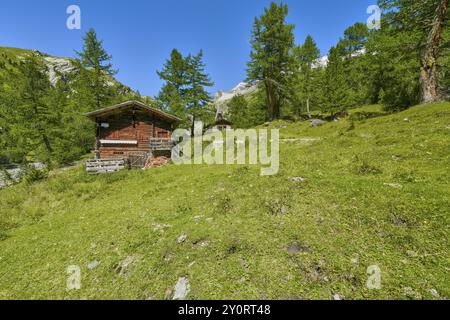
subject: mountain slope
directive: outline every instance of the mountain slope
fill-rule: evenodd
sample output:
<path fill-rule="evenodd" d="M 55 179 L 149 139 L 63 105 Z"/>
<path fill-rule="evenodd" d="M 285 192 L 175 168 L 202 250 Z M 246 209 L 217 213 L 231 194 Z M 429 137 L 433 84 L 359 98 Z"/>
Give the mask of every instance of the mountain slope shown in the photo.
<path fill-rule="evenodd" d="M 47 68 L 47 74 L 52 85 L 56 85 L 57 81 L 61 80 L 61 76 L 65 81 L 71 75 L 79 73 L 79 71 L 74 63 L 74 59 L 71 58 L 51 56 L 42 52 L 24 49 L 8 47 L 0 47 L 0 61 L 8 61 L 13 62 L 18 61 L 28 54 L 32 52 L 38 53 L 42 58 Z M 130 88 L 111 77 L 110 86 L 114 86 L 117 90 L 119 94 L 127 94 L 133 92 Z"/>
<path fill-rule="evenodd" d="M 0 224 L 2 237 L 0 243 L 0 298 L 64 298 L 71 299 L 98 298 L 151 299 L 172 298 L 174 287 L 180 277 L 186 277 L 190 284 L 189 299 L 268 299 L 311 298 L 330 299 L 337 294 L 347 299 L 370 298 L 430 299 L 450 297 L 448 268 L 450 180 L 448 147 L 450 143 L 450 103 L 411 108 L 401 113 L 363 120 L 343 120 L 312 129 L 307 122 L 275 122 L 270 127 L 282 127 L 281 161 L 280 174 L 270 177 L 261 177 L 257 166 L 168 166 L 147 171 L 126 171 L 100 176 L 87 176 L 82 168 L 54 172 L 48 180 L 31 186 L 21 185 L 0 191 Z M 67 268 L 74 265 L 81 268 L 81 290 L 66 291 Z M 381 290 L 370 290 L 366 287 L 368 266 L 381 268 Z"/>

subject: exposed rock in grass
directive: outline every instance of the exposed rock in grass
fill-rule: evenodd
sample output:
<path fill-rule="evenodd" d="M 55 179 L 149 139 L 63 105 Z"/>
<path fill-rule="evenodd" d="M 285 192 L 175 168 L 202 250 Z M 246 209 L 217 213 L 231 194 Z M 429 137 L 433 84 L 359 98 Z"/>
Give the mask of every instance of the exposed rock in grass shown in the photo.
<path fill-rule="evenodd" d="M 435 298 L 439 299 L 440 297 L 440 296 L 437 290 L 433 288 L 431 289 L 429 289 L 429 293 Z"/>
<path fill-rule="evenodd" d="M 240 284 L 242 284 L 246 282 L 248 280 L 244 277 L 243 277 L 239 279 L 238 282 Z"/>
<path fill-rule="evenodd" d="M 343 295 L 339 294 L 334 294 L 333 296 L 333 300 L 339 301 L 341 300 L 345 300 L 345 297 Z"/>
<path fill-rule="evenodd" d="M 312 127 L 316 127 L 321 126 L 325 124 L 326 124 L 326 122 L 320 119 L 312 119 L 310 120 L 311 126 Z"/>
<path fill-rule="evenodd" d="M 379 168 L 373 165 L 372 165 L 365 160 L 363 160 L 361 164 L 357 166 L 356 171 L 357 174 L 360 175 L 375 175 L 383 173 L 381 172 L 383 171 Z"/>
<path fill-rule="evenodd" d="M 406 254 L 410 257 L 417 257 L 417 253 L 411 250 L 407 250 Z"/>
<path fill-rule="evenodd" d="M 214 221 L 214 218 L 210 217 L 206 219 L 206 222 L 210 223 Z"/>
<path fill-rule="evenodd" d="M 156 231 L 160 231 L 164 232 L 164 230 L 170 228 L 171 226 L 172 225 L 162 224 L 153 224 L 152 227 L 153 225 L 153 230 Z"/>
<path fill-rule="evenodd" d="M 200 239 L 202 240 L 195 241 L 193 244 L 197 247 L 201 247 L 201 248 L 209 246 L 210 242 L 209 240 L 205 239 Z"/>
<path fill-rule="evenodd" d="M 417 291 L 410 287 L 404 287 L 403 289 L 405 296 L 406 296 L 411 299 L 420 300 L 422 300 L 422 295 L 418 292 Z"/>
<path fill-rule="evenodd" d="M 184 243 L 187 239 L 187 235 L 185 234 L 180 235 L 177 239 L 177 243 L 182 244 L 180 243 Z"/>
<path fill-rule="evenodd" d="M 199 221 L 204 217 L 202 215 L 198 215 L 194 217 L 194 221 L 197 223 L 201 222 Z"/>
<path fill-rule="evenodd" d="M 318 264 L 314 263 L 309 267 L 311 267 L 311 271 L 309 274 L 310 279 L 313 281 L 321 281 L 328 282 L 329 280 L 329 279 L 322 269 Z"/>
<path fill-rule="evenodd" d="M 177 284 L 176 284 L 174 289 L 175 291 L 173 298 L 173 300 L 183 300 L 186 298 L 190 291 L 190 285 L 188 279 L 185 277 L 180 277 L 178 280 Z"/>
<path fill-rule="evenodd" d="M 164 300 L 170 300 L 172 296 L 173 292 L 174 291 L 170 288 L 167 288 L 165 291 L 164 296 Z"/>
<path fill-rule="evenodd" d="M 277 199 L 271 200 L 266 202 L 266 206 L 270 214 L 275 215 L 284 215 L 288 214 L 290 209 L 290 205 L 289 200 L 287 196 L 283 196 L 281 199 Z"/>
<path fill-rule="evenodd" d="M 115 272 L 122 276 L 126 276 L 128 273 L 132 265 L 134 264 L 135 260 L 133 256 L 127 256 L 126 258 L 118 263 L 115 268 Z"/>
<path fill-rule="evenodd" d="M 100 265 L 100 262 L 96 261 L 93 261 L 89 263 L 87 267 L 88 267 L 89 270 L 92 270 L 96 268 Z"/>
<path fill-rule="evenodd" d="M 399 189 L 403 188 L 403 186 L 401 184 L 397 183 L 384 183 L 384 185 L 389 187 Z"/>
<path fill-rule="evenodd" d="M 289 178 L 289 181 L 296 183 L 302 183 L 307 181 L 307 179 L 302 177 L 293 177 Z"/>
<path fill-rule="evenodd" d="M 292 254 L 303 253 L 307 253 L 311 252 L 311 248 L 309 246 L 305 245 L 299 245 L 296 243 L 292 243 L 287 249 L 288 253 Z"/>
<path fill-rule="evenodd" d="M 164 257 L 164 261 L 166 262 L 169 262 L 173 259 L 173 255 L 169 253 L 170 254 L 166 254 Z"/>
<path fill-rule="evenodd" d="M 391 219 L 392 223 L 397 226 L 402 227 L 407 227 L 409 224 L 407 220 L 403 217 L 395 215 L 393 215 Z"/>

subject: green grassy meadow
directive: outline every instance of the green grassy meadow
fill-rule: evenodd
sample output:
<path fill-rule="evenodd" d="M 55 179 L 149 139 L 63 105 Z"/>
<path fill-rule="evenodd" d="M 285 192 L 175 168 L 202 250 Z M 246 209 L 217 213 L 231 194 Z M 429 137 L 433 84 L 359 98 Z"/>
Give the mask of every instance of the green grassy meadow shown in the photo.
<path fill-rule="evenodd" d="M 331 299 L 337 294 L 346 299 L 442 299 L 450 297 L 450 102 L 410 108 L 402 113 L 384 114 L 376 105 L 354 110 L 349 118 L 313 129 L 308 122 L 273 122 L 270 127 L 280 127 L 282 141 L 280 151 L 280 171 L 278 175 L 262 177 L 258 166 L 180 166 L 172 165 L 150 170 L 123 171 L 106 175 L 88 176 L 83 166 L 52 172 L 47 180 L 30 185 L 23 183 L 0 191 L 0 299 L 169 299 L 179 277 L 186 276 L 191 286 L 187 299 Z M 71 264 L 81 267 L 81 290 L 66 291 L 67 269 Z M 367 268 L 373 265 L 380 266 L 382 286 L 379 290 L 367 289 Z M 352 114 L 378 113 L 369 120 Z M 183 234 L 188 237 L 181 244 L 176 241 Z M 125 267 L 119 267 L 126 258 L 131 262 Z M 296 140 L 302 138 L 318 138 L 310 141 Z M 305 181 L 292 181 L 299 176 Z"/>

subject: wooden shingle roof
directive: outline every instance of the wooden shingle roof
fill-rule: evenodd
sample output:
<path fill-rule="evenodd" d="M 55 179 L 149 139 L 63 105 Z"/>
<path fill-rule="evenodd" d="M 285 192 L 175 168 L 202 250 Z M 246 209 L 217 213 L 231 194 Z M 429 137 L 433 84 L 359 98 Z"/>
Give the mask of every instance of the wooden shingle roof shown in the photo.
<path fill-rule="evenodd" d="M 181 122 L 182 119 L 153 107 L 151 107 L 141 102 L 132 100 L 133 101 L 128 101 L 115 105 L 105 108 L 97 110 L 92 112 L 86 113 L 86 116 L 93 119 L 110 114 L 116 112 L 120 110 L 124 110 L 129 108 L 136 107 L 143 110 L 151 113 L 160 118 L 173 123 Z"/>

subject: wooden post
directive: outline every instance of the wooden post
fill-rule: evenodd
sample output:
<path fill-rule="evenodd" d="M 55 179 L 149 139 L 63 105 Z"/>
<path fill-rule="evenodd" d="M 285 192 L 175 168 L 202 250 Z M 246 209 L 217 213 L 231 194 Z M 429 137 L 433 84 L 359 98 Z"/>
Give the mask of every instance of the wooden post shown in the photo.
<path fill-rule="evenodd" d="M 94 154 L 95 152 L 95 157 L 96 159 L 100 159 L 100 132 L 101 128 L 100 124 L 98 120 L 98 118 L 96 118 L 96 136 L 95 147 Z"/>

